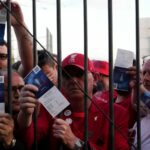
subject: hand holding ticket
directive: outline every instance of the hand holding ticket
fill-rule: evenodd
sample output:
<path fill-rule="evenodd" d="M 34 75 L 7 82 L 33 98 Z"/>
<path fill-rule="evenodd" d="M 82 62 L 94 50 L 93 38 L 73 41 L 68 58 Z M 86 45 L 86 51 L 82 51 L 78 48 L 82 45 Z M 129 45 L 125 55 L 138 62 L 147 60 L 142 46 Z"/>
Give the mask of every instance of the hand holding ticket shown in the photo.
<path fill-rule="evenodd" d="M 53 117 L 57 116 L 60 112 L 66 108 L 69 104 L 68 100 L 65 98 L 57 88 L 48 78 L 44 73 L 39 66 L 35 66 L 32 71 L 26 76 L 24 80 L 26 84 L 32 84 L 38 87 L 39 91 L 36 94 L 37 97 L 40 102 L 51 115 Z"/>

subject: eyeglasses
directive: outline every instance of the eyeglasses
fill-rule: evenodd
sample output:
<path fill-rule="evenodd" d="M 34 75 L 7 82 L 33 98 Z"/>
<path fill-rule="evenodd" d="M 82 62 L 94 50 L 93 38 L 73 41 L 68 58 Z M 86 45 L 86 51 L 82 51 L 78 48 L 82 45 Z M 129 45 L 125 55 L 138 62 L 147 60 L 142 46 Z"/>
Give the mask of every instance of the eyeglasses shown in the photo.
<path fill-rule="evenodd" d="M 8 54 L 0 53 L 0 60 L 6 60 L 8 58 Z"/>
<path fill-rule="evenodd" d="M 23 85 L 20 85 L 16 86 L 12 86 L 12 92 L 16 92 L 19 91 L 20 92 L 23 87 Z M 8 91 L 8 88 L 5 88 L 5 91 Z"/>
<path fill-rule="evenodd" d="M 18 90 L 20 92 L 23 87 L 23 85 L 18 85 L 20 86 L 12 86 L 12 91 L 15 92 Z"/>

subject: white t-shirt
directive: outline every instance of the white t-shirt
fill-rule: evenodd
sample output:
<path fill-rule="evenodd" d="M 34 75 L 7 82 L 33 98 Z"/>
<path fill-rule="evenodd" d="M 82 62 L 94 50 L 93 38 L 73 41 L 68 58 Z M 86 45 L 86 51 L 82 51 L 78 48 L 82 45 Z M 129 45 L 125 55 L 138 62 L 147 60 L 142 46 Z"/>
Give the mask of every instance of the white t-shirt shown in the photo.
<path fill-rule="evenodd" d="M 148 115 L 144 117 L 141 119 L 141 150 L 150 150 L 150 114 L 146 114 Z M 135 136 L 134 145 L 137 146 L 137 133 Z M 137 131 L 137 125 L 136 122 L 133 128 Z M 131 149 L 134 150 L 134 148 Z"/>

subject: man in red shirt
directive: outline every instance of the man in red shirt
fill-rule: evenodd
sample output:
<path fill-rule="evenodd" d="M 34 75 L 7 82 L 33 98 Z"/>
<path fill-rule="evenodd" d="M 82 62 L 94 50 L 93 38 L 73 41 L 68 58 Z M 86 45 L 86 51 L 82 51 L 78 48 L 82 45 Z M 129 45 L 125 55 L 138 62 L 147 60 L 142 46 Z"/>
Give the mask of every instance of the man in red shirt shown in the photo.
<path fill-rule="evenodd" d="M 94 93 L 98 91 L 108 91 L 109 89 L 109 63 L 106 61 L 96 60 L 92 60 L 93 65 L 93 69 L 94 83 L 94 90 L 96 91 L 93 91 Z M 99 89 L 100 88 L 102 89 Z"/>
<path fill-rule="evenodd" d="M 93 71 L 94 81 L 94 96 L 98 99 L 102 99 L 104 101 L 108 101 L 109 99 L 109 63 L 106 61 L 98 60 L 94 60 L 92 61 L 93 65 L 93 69 L 92 73 Z M 114 91 L 114 100 L 117 96 L 117 94 L 115 90 Z M 98 87 L 98 85 L 101 85 L 101 90 L 97 89 L 96 91 L 96 87 Z"/>
<path fill-rule="evenodd" d="M 84 145 L 84 120 L 85 116 L 84 109 L 84 94 L 81 89 L 84 89 L 84 54 L 74 53 L 65 58 L 62 62 L 63 72 L 62 71 L 63 81 L 63 92 L 65 96 L 66 96 L 71 105 L 62 112 L 61 118 L 52 118 L 48 113 L 42 106 L 38 115 L 37 125 L 39 134 L 38 135 L 38 143 L 45 139 L 48 143 L 47 149 L 46 147 L 45 150 L 50 149 L 57 150 L 60 144 L 63 145 L 64 150 L 72 149 L 73 150 L 79 149 L 83 149 Z M 93 66 L 90 60 L 88 58 L 88 65 L 87 78 L 88 82 L 87 86 L 88 90 L 87 106 L 88 110 L 88 145 L 89 149 L 94 150 L 107 150 L 109 147 L 109 121 L 107 117 L 101 112 L 103 111 L 108 117 L 109 113 L 109 107 L 108 103 L 98 100 L 93 96 L 93 81 L 94 81 L 92 73 Z M 20 96 L 21 106 L 21 110 L 18 117 L 18 123 L 23 133 L 23 137 L 29 149 L 31 150 L 34 139 L 34 135 L 33 128 L 34 124 L 32 120 L 32 117 L 34 109 L 37 105 L 38 102 L 35 97 L 35 92 L 39 91 L 36 86 L 30 85 L 25 85 L 21 92 Z M 128 133 L 128 118 L 125 110 L 121 107 L 115 105 L 115 132 L 114 136 L 115 140 L 115 150 L 128 150 L 129 148 L 126 137 Z"/>

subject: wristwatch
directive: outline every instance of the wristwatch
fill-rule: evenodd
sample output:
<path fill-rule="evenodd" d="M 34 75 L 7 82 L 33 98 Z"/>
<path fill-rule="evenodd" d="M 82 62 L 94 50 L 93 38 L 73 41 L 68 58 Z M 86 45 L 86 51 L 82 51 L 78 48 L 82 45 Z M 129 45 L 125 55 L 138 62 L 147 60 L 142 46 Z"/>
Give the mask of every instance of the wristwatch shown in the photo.
<path fill-rule="evenodd" d="M 17 139 L 13 138 L 10 145 L 9 146 L 4 144 L 2 145 L 7 149 L 13 148 L 16 144 L 16 140 Z"/>
<path fill-rule="evenodd" d="M 77 139 L 74 146 L 73 150 L 81 150 L 83 148 L 84 144 L 84 142 L 78 138 Z"/>
<path fill-rule="evenodd" d="M 11 143 L 11 147 L 14 147 L 16 144 L 16 139 L 13 138 Z"/>

